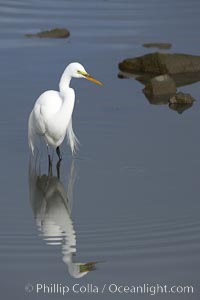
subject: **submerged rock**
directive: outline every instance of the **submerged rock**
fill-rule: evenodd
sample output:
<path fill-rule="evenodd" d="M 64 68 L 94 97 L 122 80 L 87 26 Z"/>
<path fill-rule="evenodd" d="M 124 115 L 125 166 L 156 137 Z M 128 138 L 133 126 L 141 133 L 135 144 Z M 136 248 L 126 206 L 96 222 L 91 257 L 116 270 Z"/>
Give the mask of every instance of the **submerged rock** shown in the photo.
<path fill-rule="evenodd" d="M 126 79 L 130 77 L 125 75 L 126 74 L 120 73 L 118 74 L 118 78 L 122 79 Z"/>
<path fill-rule="evenodd" d="M 145 73 L 150 73 L 159 75 L 166 74 L 177 74 L 184 73 L 182 74 L 189 73 L 200 72 L 200 56 L 196 56 L 192 55 L 175 53 L 176 54 L 155 52 L 156 53 L 151 53 L 146 55 L 134 58 L 125 59 L 123 62 L 119 63 L 119 69 L 122 71 L 136 74 Z"/>
<path fill-rule="evenodd" d="M 148 48 L 152 48 L 165 49 L 169 49 L 173 46 L 172 45 L 171 43 L 147 43 L 143 44 L 143 47 Z"/>
<path fill-rule="evenodd" d="M 189 85 L 200 81 L 200 72 L 192 72 L 194 73 L 187 72 L 189 73 L 185 73 L 175 74 L 171 75 L 175 82 L 176 82 L 176 86 L 179 87 Z"/>
<path fill-rule="evenodd" d="M 180 93 L 177 93 L 169 99 L 169 107 L 174 110 L 181 114 L 182 113 L 187 109 L 191 107 L 193 104 L 195 100 L 190 94 L 186 93 L 178 92 Z"/>
<path fill-rule="evenodd" d="M 175 94 L 176 92 L 176 85 L 174 81 L 169 75 L 166 74 L 164 75 L 157 76 L 149 80 L 149 82 L 148 82 L 143 90 L 145 94 L 147 94 L 153 97 L 161 96 L 166 95 L 170 96 Z"/>
<path fill-rule="evenodd" d="M 183 73 L 170 75 L 171 78 L 175 81 L 176 85 L 177 88 L 183 86 L 189 85 L 200 81 L 200 72 L 194 72 L 192 73 Z M 118 74 L 118 78 L 132 78 L 140 82 L 145 85 L 153 78 L 155 77 L 155 74 L 147 73 L 140 74 L 136 74 L 125 72 L 120 71 Z"/>
<path fill-rule="evenodd" d="M 144 93 L 146 98 L 149 102 L 150 104 L 155 105 L 165 105 L 169 104 L 169 101 L 170 95 L 166 95 L 156 96 L 148 94 L 146 94 Z"/>
<path fill-rule="evenodd" d="M 170 104 L 169 102 L 169 108 L 176 111 L 180 114 L 181 114 L 186 110 L 190 108 L 193 104 Z"/>
<path fill-rule="evenodd" d="M 194 104 L 192 103 L 196 100 L 188 93 L 179 92 L 177 93 L 169 99 L 169 103 L 172 104 Z"/>
<path fill-rule="evenodd" d="M 38 33 L 34 34 L 26 34 L 26 37 L 33 38 L 31 37 L 47 38 L 66 38 L 70 36 L 70 32 L 67 29 L 63 28 L 57 28 L 47 31 L 42 31 Z"/>
<path fill-rule="evenodd" d="M 175 110 L 179 113 L 181 113 L 192 106 L 195 100 L 190 94 L 176 93 L 176 88 L 185 85 L 200 81 L 200 56 L 189 55 L 185 54 L 169 54 L 156 52 L 142 56 L 125 60 L 119 64 L 120 74 L 119 78 L 123 78 L 128 77 L 133 78 L 145 85 L 143 91 L 146 97 L 151 104 L 168 104 L 171 109 Z"/>

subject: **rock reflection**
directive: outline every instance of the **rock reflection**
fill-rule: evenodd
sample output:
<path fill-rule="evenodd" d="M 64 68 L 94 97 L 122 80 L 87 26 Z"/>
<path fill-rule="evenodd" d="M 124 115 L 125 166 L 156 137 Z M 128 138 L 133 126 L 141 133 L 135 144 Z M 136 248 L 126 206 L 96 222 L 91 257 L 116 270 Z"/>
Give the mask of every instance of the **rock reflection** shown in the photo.
<path fill-rule="evenodd" d="M 47 244 L 52 246 L 57 245 L 61 245 L 61 250 L 63 258 L 63 262 L 67 265 L 68 271 L 71 276 L 75 278 L 79 278 L 84 276 L 90 271 L 95 270 L 95 262 L 81 263 L 74 262 L 73 259 L 76 252 L 76 234 L 71 217 L 71 213 L 73 200 L 73 190 L 76 178 L 75 162 L 72 161 L 68 177 L 67 187 L 66 190 L 63 184 L 59 178 L 50 174 L 46 175 L 46 174 L 41 175 L 36 172 L 36 168 L 33 162 L 30 162 L 29 169 L 29 181 L 30 201 L 37 227 L 42 237 Z"/>
<path fill-rule="evenodd" d="M 145 87 L 142 91 L 149 103 L 155 105 L 168 105 L 169 108 L 178 112 L 178 113 L 182 113 L 186 110 L 192 107 L 193 103 L 192 102 L 184 103 L 175 103 L 171 104 L 170 102 L 170 98 L 174 95 L 174 92 L 172 93 L 167 94 L 163 95 L 156 95 L 153 93 L 147 93 L 145 92 L 145 88 L 146 88 L 153 78 L 155 78 L 155 74 L 148 73 L 146 74 L 134 74 L 126 72 L 120 71 L 118 74 L 118 78 L 121 79 L 131 78 L 136 80 L 143 84 Z M 171 77 L 175 83 L 175 84 L 177 88 L 188 85 L 196 83 L 200 81 L 200 72 L 193 73 L 191 72 L 192 73 L 180 74 L 175 74 L 171 75 Z"/>
<path fill-rule="evenodd" d="M 183 112 L 191 107 L 192 107 L 193 104 L 181 104 L 183 105 L 177 104 L 173 104 L 169 103 L 169 108 L 173 110 L 174 110 L 180 114 L 184 113 Z"/>

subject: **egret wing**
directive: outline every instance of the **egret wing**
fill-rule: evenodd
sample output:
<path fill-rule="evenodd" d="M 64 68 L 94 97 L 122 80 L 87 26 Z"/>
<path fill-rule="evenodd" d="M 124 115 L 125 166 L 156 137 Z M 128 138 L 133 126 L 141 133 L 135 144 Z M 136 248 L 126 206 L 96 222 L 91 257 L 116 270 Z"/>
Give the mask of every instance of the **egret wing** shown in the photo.
<path fill-rule="evenodd" d="M 38 99 L 35 105 L 34 110 L 34 115 L 36 127 L 36 130 L 37 134 L 43 135 L 47 132 L 46 131 L 47 126 L 46 125 L 49 119 L 58 112 L 62 104 L 62 100 L 59 95 L 60 94 L 56 91 L 51 91 L 51 90 L 43 93 Z"/>

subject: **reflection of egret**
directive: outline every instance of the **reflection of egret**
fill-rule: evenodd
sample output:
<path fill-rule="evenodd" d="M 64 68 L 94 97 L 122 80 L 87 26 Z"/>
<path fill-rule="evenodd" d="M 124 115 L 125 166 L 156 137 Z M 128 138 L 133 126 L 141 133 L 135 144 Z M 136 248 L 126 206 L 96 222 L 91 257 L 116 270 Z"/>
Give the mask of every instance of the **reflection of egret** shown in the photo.
<path fill-rule="evenodd" d="M 59 92 L 51 90 L 47 91 L 40 95 L 36 102 L 32 111 L 29 118 L 28 131 L 29 145 L 33 153 L 34 150 L 36 137 L 39 136 L 44 140 L 47 146 L 51 146 L 55 148 L 58 156 L 61 161 L 60 147 L 67 133 L 68 141 L 70 145 L 72 153 L 76 150 L 78 141 L 73 131 L 72 124 L 72 115 L 74 107 L 75 98 L 75 94 L 73 89 L 69 85 L 72 77 L 77 78 L 84 78 L 94 82 L 100 85 L 103 85 L 87 73 L 82 65 L 78 63 L 70 63 L 66 68 L 61 77 L 59 85 Z"/>
<path fill-rule="evenodd" d="M 65 190 L 63 185 L 60 180 L 56 177 L 48 175 L 37 175 L 35 168 L 30 163 L 29 174 L 29 178 L 30 200 L 37 226 L 44 240 L 50 245 L 61 245 L 64 264 L 66 262 L 70 275 L 75 278 L 79 278 L 85 275 L 90 271 L 94 269 L 95 262 L 83 263 L 77 263 L 73 262 L 73 256 L 76 251 L 76 236 L 72 221 L 70 216 L 72 207 L 73 195 L 73 188 L 75 180 L 75 169 L 74 162 L 72 162 L 68 180 L 67 193 Z"/>

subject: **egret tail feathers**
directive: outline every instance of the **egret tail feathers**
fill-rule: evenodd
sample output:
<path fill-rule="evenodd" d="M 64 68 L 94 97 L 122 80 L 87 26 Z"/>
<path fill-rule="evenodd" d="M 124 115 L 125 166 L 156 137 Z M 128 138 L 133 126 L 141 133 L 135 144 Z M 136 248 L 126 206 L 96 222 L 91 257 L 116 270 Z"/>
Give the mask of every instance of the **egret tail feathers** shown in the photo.
<path fill-rule="evenodd" d="M 67 128 L 67 139 L 68 143 L 70 146 L 72 154 L 74 155 L 78 149 L 80 144 L 77 138 L 74 133 L 72 126 L 72 120 L 71 118 Z"/>
<path fill-rule="evenodd" d="M 32 113 L 31 113 L 29 118 L 28 125 L 28 140 L 29 148 L 31 149 L 32 155 L 34 155 L 34 151 L 35 137 L 35 133 L 33 128 L 32 119 Z"/>

